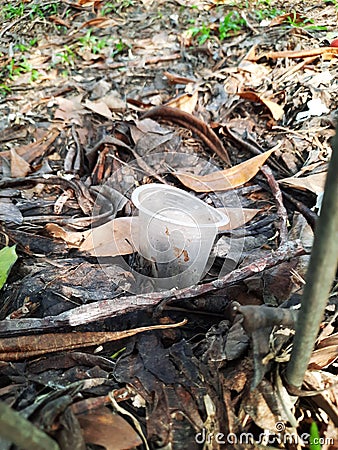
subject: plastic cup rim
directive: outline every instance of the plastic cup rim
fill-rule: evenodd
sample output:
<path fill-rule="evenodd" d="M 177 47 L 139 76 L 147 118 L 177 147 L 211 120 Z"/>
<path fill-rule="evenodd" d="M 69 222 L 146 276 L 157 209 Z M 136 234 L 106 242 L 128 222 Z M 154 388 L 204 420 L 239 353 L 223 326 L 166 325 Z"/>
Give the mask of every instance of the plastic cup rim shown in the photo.
<path fill-rule="evenodd" d="M 212 207 L 193 195 L 179 188 L 173 186 L 158 184 L 160 183 L 152 183 L 144 185 L 138 187 L 132 192 L 131 199 L 136 208 L 143 211 L 150 216 L 155 215 L 160 219 L 168 223 L 187 227 L 192 228 L 207 228 L 214 227 L 218 228 L 225 225 L 229 222 L 229 217 L 222 211 L 218 211 L 216 208 Z M 164 190 L 168 190 L 173 191 L 179 194 L 190 198 L 194 201 L 201 204 L 201 206 L 208 208 L 208 209 L 216 219 L 216 215 L 224 217 L 222 219 L 212 223 L 198 223 L 197 226 L 194 224 L 188 224 L 178 220 L 165 217 L 159 213 L 158 214 L 142 206 L 139 198 L 141 193 L 151 189 Z"/>

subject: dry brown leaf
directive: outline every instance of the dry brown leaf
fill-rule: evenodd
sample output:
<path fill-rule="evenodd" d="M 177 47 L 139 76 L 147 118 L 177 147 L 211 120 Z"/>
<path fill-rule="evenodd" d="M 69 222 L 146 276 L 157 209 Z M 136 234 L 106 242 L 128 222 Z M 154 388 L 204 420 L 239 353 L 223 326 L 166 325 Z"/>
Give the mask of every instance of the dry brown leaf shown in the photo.
<path fill-rule="evenodd" d="M 188 322 L 185 320 L 181 322 L 167 325 L 156 325 L 136 328 L 128 330 L 112 332 L 98 332 L 54 333 L 43 334 L 43 339 L 39 335 L 21 336 L 4 338 L 0 338 L 0 361 L 9 361 L 16 360 L 58 351 L 71 350 L 77 348 L 88 347 L 101 345 L 107 342 L 119 340 L 147 331 L 153 330 L 173 328 L 184 325 Z"/>
<path fill-rule="evenodd" d="M 315 48 L 307 50 L 292 51 L 268 52 L 257 55 L 253 53 L 250 55 L 250 59 L 248 56 L 245 58 L 251 61 L 256 61 L 262 58 L 276 59 L 283 58 L 305 58 L 314 56 L 325 55 L 331 54 L 333 56 L 338 55 L 338 47 L 322 47 L 320 48 Z"/>
<path fill-rule="evenodd" d="M 87 27 L 91 27 L 104 28 L 111 27 L 119 24 L 116 20 L 115 20 L 103 17 L 98 17 L 90 20 L 82 24 L 79 28 L 79 30 Z"/>
<path fill-rule="evenodd" d="M 330 345 L 313 351 L 309 362 L 308 369 L 313 370 L 311 369 L 319 370 L 325 368 L 334 362 L 338 357 L 338 340 L 334 345 Z"/>
<path fill-rule="evenodd" d="M 289 12 L 278 16 L 272 19 L 269 25 L 274 26 L 279 25 L 286 22 L 289 22 L 289 19 L 292 19 L 292 23 L 301 24 L 308 19 L 307 17 L 294 11 L 293 12 Z"/>
<path fill-rule="evenodd" d="M 275 120 L 279 120 L 283 117 L 284 113 L 284 109 L 278 104 L 270 100 L 255 92 L 249 91 L 246 91 L 238 93 L 239 97 L 249 100 L 253 102 L 258 102 L 263 104 L 268 108 L 272 115 L 272 116 Z"/>
<path fill-rule="evenodd" d="M 82 118 L 81 116 L 88 112 L 83 108 L 82 101 L 82 95 L 80 95 L 69 98 L 58 97 L 55 101 L 59 106 L 55 113 L 54 117 L 60 119 L 64 120 L 66 122 L 70 122 L 82 126 Z"/>
<path fill-rule="evenodd" d="M 163 105 L 150 109 L 141 116 L 141 119 L 149 118 L 156 120 L 162 119 L 167 120 L 190 130 L 198 136 L 210 150 L 216 153 L 227 166 L 231 166 L 231 161 L 222 141 L 209 125 L 196 117 L 177 108 L 173 108 Z"/>
<path fill-rule="evenodd" d="M 309 363 L 309 369 L 322 369 L 328 366 L 334 362 L 338 357 L 338 333 L 334 333 L 321 340 L 318 344 L 316 350 L 312 354 Z"/>
<path fill-rule="evenodd" d="M 24 145 L 15 149 L 16 153 L 20 156 L 26 161 L 30 163 L 35 159 L 43 155 L 48 149 L 50 145 L 54 142 L 58 135 L 59 135 L 60 131 L 56 129 L 52 129 L 44 133 L 42 137 L 37 139 L 36 141 L 26 145 Z M 0 154 L 1 157 L 9 158 L 11 155 L 11 151 L 2 151 Z M 0 167 L 2 163 L 2 159 L 0 157 Z"/>
<path fill-rule="evenodd" d="M 130 254 L 136 251 L 138 247 L 138 239 L 136 231 L 137 227 L 136 221 L 137 217 L 124 217 L 115 219 L 91 230 L 89 232 L 84 241 L 79 248 L 80 251 L 84 251 L 96 257 L 114 256 Z"/>
<path fill-rule="evenodd" d="M 65 27 L 69 29 L 71 28 L 71 26 L 69 22 L 55 15 L 51 15 L 48 17 L 48 21 L 49 20 L 56 24 L 56 25 L 60 25 Z"/>
<path fill-rule="evenodd" d="M 90 232 L 90 230 L 83 232 L 73 232 L 67 231 L 58 225 L 53 223 L 48 223 L 44 228 L 47 233 L 57 239 L 60 239 L 69 244 L 69 246 L 78 248 Z"/>
<path fill-rule="evenodd" d="M 143 443 L 140 437 L 128 422 L 119 415 L 114 413 L 106 407 L 102 407 L 93 412 L 86 414 L 77 415 L 81 428 L 83 429 L 85 442 L 102 446 L 107 450 L 124 450 L 133 449 Z"/>
<path fill-rule="evenodd" d="M 162 73 L 166 76 L 170 83 L 177 84 L 185 84 L 196 83 L 196 80 L 189 78 L 176 74 L 165 71 L 165 72 Z"/>
<path fill-rule="evenodd" d="M 177 108 L 190 114 L 192 114 L 195 109 L 198 99 L 198 91 L 196 90 L 192 95 L 188 94 L 184 94 L 175 99 L 172 100 L 166 103 L 166 107 L 167 106 L 174 108 Z"/>
<path fill-rule="evenodd" d="M 112 120 L 112 114 L 106 103 L 102 101 L 94 102 L 91 101 L 87 99 L 85 102 L 85 106 L 92 111 L 108 119 L 108 120 Z"/>
<path fill-rule="evenodd" d="M 302 190 L 308 190 L 318 195 L 324 191 L 324 187 L 326 178 L 326 172 L 319 173 L 313 174 L 306 177 L 292 177 L 280 180 L 278 181 L 281 183 Z"/>
<path fill-rule="evenodd" d="M 216 208 L 222 211 L 229 217 L 229 222 L 225 225 L 219 228 L 219 231 L 231 230 L 242 226 L 246 223 L 250 221 L 258 213 L 262 211 L 258 209 L 240 208 Z"/>
<path fill-rule="evenodd" d="M 205 192 L 224 191 L 239 187 L 254 177 L 270 155 L 274 152 L 274 148 L 262 154 L 254 157 L 234 167 L 202 176 L 195 175 L 187 173 L 183 173 L 173 172 L 174 175 L 187 187 L 197 192 Z"/>
<path fill-rule="evenodd" d="M 101 98 L 101 101 L 105 103 L 110 110 L 113 111 L 122 112 L 126 110 L 127 106 L 125 101 L 121 98 L 120 94 L 116 91 L 109 91 L 111 92 L 107 95 Z"/>
<path fill-rule="evenodd" d="M 10 153 L 11 155 L 11 176 L 14 178 L 24 177 L 30 172 L 31 168 L 30 169 L 30 164 L 25 161 L 22 157 L 18 155 L 14 149 L 11 149 Z"/>

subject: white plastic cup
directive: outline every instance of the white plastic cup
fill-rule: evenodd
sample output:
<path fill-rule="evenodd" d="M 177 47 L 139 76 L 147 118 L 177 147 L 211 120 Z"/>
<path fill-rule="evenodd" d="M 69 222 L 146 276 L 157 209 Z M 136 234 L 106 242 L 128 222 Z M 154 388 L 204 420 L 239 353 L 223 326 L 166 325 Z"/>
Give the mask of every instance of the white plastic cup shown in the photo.
<path fill-rule="evenodd" d="M 219 227 L 228 223 L 229 219 L 225 214 L 208 205 L 196 197 L 180 189 L 171 186 L 153 183 L 136 188 L 132 194 L 132 201 L 139 211 L 138 227 L 139 243 L 139 252 L 144 258 L 153 263 L 153 275 L 157 278 L 155 286 L 163 289 L 182 288 L 198 283 L 203 276 Z"/>

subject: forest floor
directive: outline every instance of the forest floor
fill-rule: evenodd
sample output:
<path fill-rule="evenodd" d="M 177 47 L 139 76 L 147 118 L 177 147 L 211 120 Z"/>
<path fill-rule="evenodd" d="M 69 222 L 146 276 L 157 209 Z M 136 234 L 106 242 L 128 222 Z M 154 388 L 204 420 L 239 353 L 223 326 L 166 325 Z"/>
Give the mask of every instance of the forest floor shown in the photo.
<path fill-rule="evenodd" d="M 285 374 L 320 205 L 338 116 L 338 0 L 293 2 L 276 0 L 238 1 L 195 0 L 28 1 L 1 2 L 0 19 L 0 243 L 0 399 L 55 441 L 56 449 L 188 449 L 338 449 L 337 324 L 337 289 L 332 290 L 302 389 L 317 392 L 310 396 L 288 391 Z M 137 187 L 154 183 L 179 187 L 229 217 L 220 229 L 201 282 L 168 276 L 169 265 L 147 260 L 141 246 L 159 232 L 160 225 L 143 227 L 130 196 Z M 197 218 L 182 202 L 177 208 L 182 225 L 169 220 L 165 233 L 181 264 L 190 264 L 188 222 Z M 39 436 L 40 446 L 20 438 L 20 431 L 10 435 L 10 426 L 0 419 L 0 450 L 20 448 L 53 448 Z M 206 255 L 196 252 L 193 262 Z M 170 238 L 172 230 L 182 237 Z M 205 237 L 203 227 L 195 231 Z"/>

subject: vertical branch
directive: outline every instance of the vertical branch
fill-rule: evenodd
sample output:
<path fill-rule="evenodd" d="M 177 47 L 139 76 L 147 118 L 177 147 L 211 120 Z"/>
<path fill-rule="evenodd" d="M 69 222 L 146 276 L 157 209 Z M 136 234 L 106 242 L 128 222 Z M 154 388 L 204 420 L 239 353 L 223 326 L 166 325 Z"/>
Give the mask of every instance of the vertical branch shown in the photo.
<path fill-rule="evenodd" d="M 287 380 L 290 385 L 297 388 L 301 387 L 311 354 L 313 350 L 331 287 L 337 270 L 338 253 L 338 132 L 338 125 L 333 143 L 333 150 L 326 181 L 321 213 L 316 227 L 315 236 L 302 299 L 291 358 L 287 368 Z"/>

